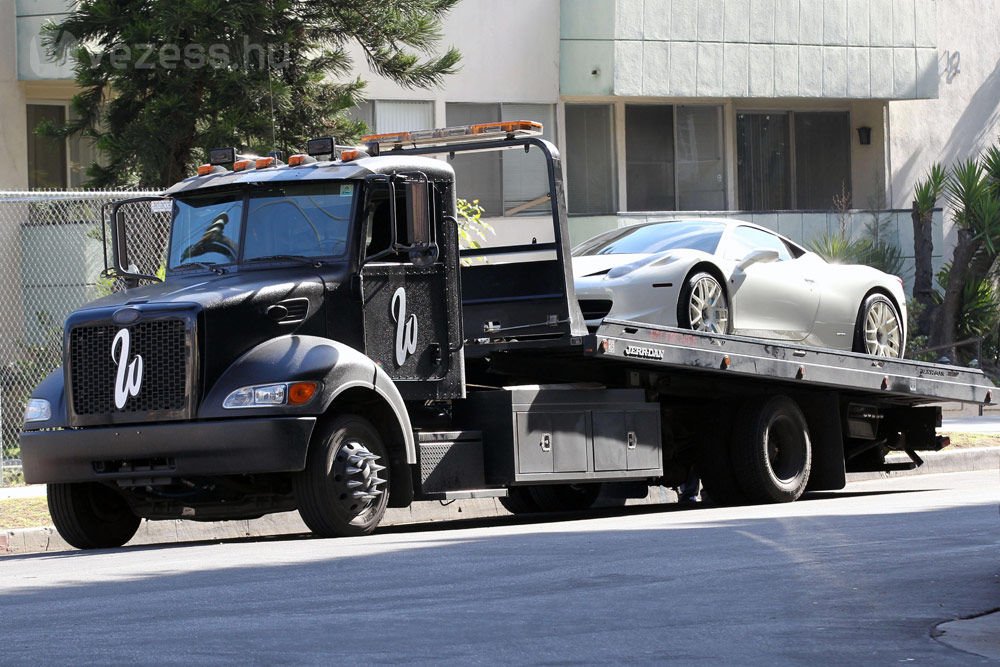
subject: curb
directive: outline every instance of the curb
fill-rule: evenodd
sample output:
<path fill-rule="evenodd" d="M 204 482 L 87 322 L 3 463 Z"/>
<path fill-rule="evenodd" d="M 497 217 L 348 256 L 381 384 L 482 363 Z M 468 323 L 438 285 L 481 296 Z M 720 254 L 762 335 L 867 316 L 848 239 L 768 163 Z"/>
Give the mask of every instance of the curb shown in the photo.
<path fill-rule="evenodd" d="M 127 545 L 132 546 L 198 541 L 212 541 L 310 533 L 295 511 L 269 515 L 258 519 L 202 523 L 188 520 L 143 521 L 136 535 Z M 431 501 L 414 502 L 409 508 L 387 510 L 382 526 L 396 526 L 466 519 L 480 519 L 510 515 L 495 499 L 474 499 L 447 503 Z M 887 473 L 881 472 L 848 474 L 848 482 L 880 479 L 890 477 L 990 470 L 1000 471 L 1000 448 L 972 448 L 947 452 L 929 452 L 922 454 L 925 464 L 916 470 Z M 6 555 L 57 552 L 73 550 L 52 527 L 0 531 L 0 556 Z M 650 505 L 676 502 L 676 493 L 664 487 L 654 485 L 646 498 L 629 500 L 628 505 Z M 908 461 L 908 457 L 900 452 L 888 456 L 888 461 Z"/>

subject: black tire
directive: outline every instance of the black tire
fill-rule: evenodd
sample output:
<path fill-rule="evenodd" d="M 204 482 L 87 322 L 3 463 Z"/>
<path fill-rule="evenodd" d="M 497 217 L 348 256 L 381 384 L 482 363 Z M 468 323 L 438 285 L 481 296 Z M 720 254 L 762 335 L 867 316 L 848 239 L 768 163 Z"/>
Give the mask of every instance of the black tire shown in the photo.
<path fill-rule="evenodd" d="M 526 486 L 509 487 L 507 496 L 498 498 L 501 505 L 510 513 L 516 515 L 521 515 L 535 513 L 541 511 Z"/>
<path fill-rule="evenodd" d="M 582 511 L 592 507 L 600 495 L 601 483 L 591 483 L 589 484 L 558 484 L 527 487 L 531 496 L 539 510 L 549 512 L 574 511 Z"/>
<path fill-rule="evenodd" d="M 881 293 L 874 293 L 866 297 L 859 309 L 854 332 L 853 351 L 875 356 L 892 357 L 902 357 L 905 351 L 904 344 L 905 326 L 901 319 L 901 315 L 892 300 Z M 883 344 L 891 347 L 895 344 L 895 353 L 882 353 L 871 350 L 865 334 L 866 322 L 870 313 L 875 309 L 887 309 L 880 312 L 889 312 L 898 325 L 898 339 L 893 343 L 891 336 L 884 333 L 878 333 L 872 344 L 877 348 L 882 348 Z"/>
<path fill-rule="evenodd" d="M 50 515 L 58 532 L 67 543 L 79 549 L 96 549 L 121 547 L 135 535 L 141 521 L 131 510 L 122 496 L 110 487 L 96 483 L 61 483 L 47 485 L 47 498 Z"/>
<path fill-rule="evenodd" d="M 367 535 L 373 532 L 383 518 L 388 503 L 389 491 L 389 455 L 380 435 L 367 419 L 354 415 L 342 415 L 328 422 L 314 433 L 307 459 L 306 469 L 294 477 L 293 485 L 300 515 L 312 532 L 321 537 L 341 537 Z M 377 458 L 359 463 L 351 462 L 372 454 Z M 358 493 L 373 495 L 373 498 L 356 497 Z"/>
<path fill-rule="evenodd" d="M 705 281 L 715 285 L 720 292 L 720 296 L 726 312 L 726 321 L 723 325 L 715 327 L 719 329 L 716 333 L 731 334 L 733 330 L 732 321 L 732 311 L 728 293 L 725 284 L 715 276 L 705 271 L 694 273 L 688 277 L 681 289 L 677 306 L 677 321 L 680 328 L 696 330 L 709 330 L 693 324 L 689 307 L 692 294 L 699 283 Z"/>
<path fill-rule="evenodd" d="M 744 404 L 737 415 L 733 433 L 732 450 L 736 480 L 749 501 L 755 503 L 791 502 L 799 498 L 805 490 L 811 469 L 812 455 L 808 427 L 804 416 L 795 401 L 785 396 L 778 395 L 753 399 Z"/>

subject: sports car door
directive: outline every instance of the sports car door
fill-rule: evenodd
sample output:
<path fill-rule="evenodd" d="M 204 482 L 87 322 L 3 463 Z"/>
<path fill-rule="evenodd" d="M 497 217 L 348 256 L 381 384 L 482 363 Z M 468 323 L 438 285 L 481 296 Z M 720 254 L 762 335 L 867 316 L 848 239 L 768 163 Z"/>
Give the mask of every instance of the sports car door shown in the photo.
<path fill-rule="evenodd" d="M 730 233 L 723 251 L 728 258 L 738 263 L 749 258 L 752 252 L 760 250 L 777 252 L 777 259 L 771 258 L 750 263 L 734 271 L 730 288 L 734 332 L 743 335 L 790 340 L 803 340 L 812 331 L 819 306 L 820 297 L 807 262 L 797 259 L 782 239 L 761 229 L 739 226 Z"/>

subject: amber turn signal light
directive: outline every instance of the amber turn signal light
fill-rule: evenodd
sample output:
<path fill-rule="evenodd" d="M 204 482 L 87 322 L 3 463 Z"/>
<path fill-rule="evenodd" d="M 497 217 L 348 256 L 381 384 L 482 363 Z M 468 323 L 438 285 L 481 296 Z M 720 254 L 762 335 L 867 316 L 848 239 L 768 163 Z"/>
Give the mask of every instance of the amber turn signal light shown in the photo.
<path fill-rule="evenodd" d="M 298 382 L 289 384 L 288 393 L 288 403 L 291 405 L 302 405 L 309 402 L 313 397 L 317 390 L 317 383 L 313 382 Z"/>

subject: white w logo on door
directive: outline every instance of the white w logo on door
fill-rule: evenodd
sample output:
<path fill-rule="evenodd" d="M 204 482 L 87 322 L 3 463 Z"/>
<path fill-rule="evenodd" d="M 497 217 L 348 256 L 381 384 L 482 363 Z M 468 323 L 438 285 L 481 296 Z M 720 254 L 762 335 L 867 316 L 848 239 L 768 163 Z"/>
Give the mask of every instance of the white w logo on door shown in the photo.
<path fill-rule="evenodd" d="M 397 366 L 402 366 L 410 355 L 414 354 L 417 346 L 418 322 L 415 314 L 410 315 L 407 320 L 406 305 L 406 289 L 400 286 L 393 295 L 391 309 L 392 316 L 396 324 L 395 339 L 395 361 Z"/>

